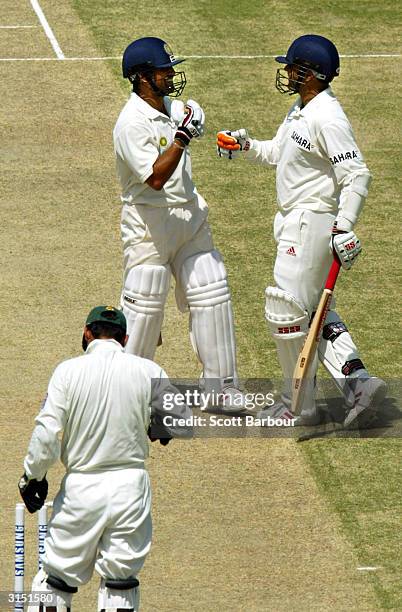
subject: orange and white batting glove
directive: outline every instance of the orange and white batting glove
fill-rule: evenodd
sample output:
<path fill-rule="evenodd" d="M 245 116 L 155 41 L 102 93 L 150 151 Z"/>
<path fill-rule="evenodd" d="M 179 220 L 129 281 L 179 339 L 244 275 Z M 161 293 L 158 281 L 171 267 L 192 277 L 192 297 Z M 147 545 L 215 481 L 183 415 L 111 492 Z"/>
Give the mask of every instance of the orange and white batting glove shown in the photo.
<path fill-rule="evenodd" d="M 242 128 L 235 131 L 224 130 L 217 133 L 217 153 L 219 157 L 226 157 L 229 159 L 233 159 L 241 153 L 249 150 L 251 145 L 251 140 L 246 129 Z"/>

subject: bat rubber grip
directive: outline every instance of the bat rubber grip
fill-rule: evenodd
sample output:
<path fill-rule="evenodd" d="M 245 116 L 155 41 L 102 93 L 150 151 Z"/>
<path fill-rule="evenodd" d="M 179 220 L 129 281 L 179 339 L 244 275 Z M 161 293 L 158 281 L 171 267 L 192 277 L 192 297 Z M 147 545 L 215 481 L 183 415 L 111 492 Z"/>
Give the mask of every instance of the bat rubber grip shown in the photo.
<path fill-rule="evenodd" d="M 325 288 L 332 291 L 334 288 L 340 269 L 341 265 L 338 259 L 334 257 L 334 260 L 332 264 L 326 281 Z"/>

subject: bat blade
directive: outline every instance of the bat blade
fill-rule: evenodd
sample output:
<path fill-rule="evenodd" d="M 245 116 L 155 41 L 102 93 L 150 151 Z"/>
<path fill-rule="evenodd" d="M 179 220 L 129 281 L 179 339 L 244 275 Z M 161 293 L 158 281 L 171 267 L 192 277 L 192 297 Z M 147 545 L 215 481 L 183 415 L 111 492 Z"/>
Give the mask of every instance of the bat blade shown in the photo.
<path fill-rule="evenodd" d="M 308 375 L 309 368 L 315 356 L 318 344 L 320 340 L 322 330 L 330 305 L 336 280 L 340 269 L 340 265 L 338 261 L 334 260 L 328 275 L 326 283 L 318 306 L 310 326 L 309 331 L 295 366 L 292 384 L 292 399 L 291 410 L 296 416 L 300 413 L 303 396 L 303 390 L 304 382 Z"/>

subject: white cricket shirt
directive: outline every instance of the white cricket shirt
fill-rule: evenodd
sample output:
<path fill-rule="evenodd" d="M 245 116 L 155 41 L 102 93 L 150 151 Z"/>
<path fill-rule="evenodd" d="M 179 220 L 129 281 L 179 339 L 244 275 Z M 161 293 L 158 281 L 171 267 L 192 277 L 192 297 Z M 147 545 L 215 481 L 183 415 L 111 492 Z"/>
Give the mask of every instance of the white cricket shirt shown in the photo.
<path fill-rule="evenodd" d="M 38 416 L 24 463 L 25 471 L 29 478 L 42 479 L 51 465 L 60 457 L 68 472 L 92 472 L 144 466 L 144 460 L 149 456 L 147 433 L 155 391 L 151 391 L 151 379 L 167 379 L 166 373 L 154 362 L 126 353 L 120 344 L 114 340 L 99 339 L 91 341 L 84 355 L 62 362 L 55 370 L 49 383 L 47 398 Z M 61 444 L 58 436 L 63 430 Z"/>
<path fill-rule="evenodd" d="M 187 146 L 184 151 L 176 169 L 160 191 L 152 189 L 146 182 L 153 172 L 153 165 L 159 156 L 171 146 L 178 124 L 170 115 L 172 101 L 167 97 L 163 98 L 169 116 L 159 112 L 133 92 L 122 110 L 115 126 L 113 133 L 117 172 L 122 191 L 121 199 L 124 204 L 147 204 L 158 207 L 180 205 L 191 201 L 197 193 L 192 181 L 190 152 Z"/>
<path fill-rule="evenodd" d="M 355 140 L 351 126 L 341 106 L 329 86 L 328 88 L 316 96 L 302 109 L 300 96 L 291 108 L 273 140 L 264 141 L 252 140 L 250 150 L 244 153 L 246 159 L 276 166 L 276 185 L 279 210 L 285 213 L 294 208 L 304 208 L 337 214 L 341 191 L 351 185 L 355 176 L 364 174 L 369 176 L 369 172 Z"/>

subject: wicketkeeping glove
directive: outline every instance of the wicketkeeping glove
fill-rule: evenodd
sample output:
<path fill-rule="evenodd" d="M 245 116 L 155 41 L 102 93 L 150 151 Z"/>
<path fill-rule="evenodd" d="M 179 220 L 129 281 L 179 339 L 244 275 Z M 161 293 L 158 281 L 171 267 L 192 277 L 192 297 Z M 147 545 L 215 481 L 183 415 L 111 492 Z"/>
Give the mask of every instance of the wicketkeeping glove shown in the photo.
<path fill-rule="evenodd" d="M 204 135 L 205 123 L 205 113 L 197 102 L 189 99 L 186 104 L 184 110 L 185 112 L 185 116 L 182 122 L 179 126 L 175 134 L 174 138 L 177 139 L 186 146 L 190 144 L 191 139 L 201 137 Z"/>
<path fill-rule="evenodd" d="M 151 442 L 154 442 L 158 440 L 162 446 L 167 446 L 172 439 L 172 438 L 168 436 L 166 437 L 155 437 L 155 435 L 152 435 L 152 429 L 151 425 L 148 429 L 147 434 Z"/>
<path fill-rule="evenodd" d="M 21 496 L 29 513 L 33 513 L 40 509 L 44 505 L 48 492 L 48 483 L 45 476 L 41 481 L 34 479 L 29 480 L 25 472 L 19 481 L 18 485 Z"/>
<path fill-rule="evenodd" d="M 336 224 L 333 229 L 330 244 L 330 250 L 335 254 L 336 254 L 343 268 L 349 271 L 362 249 L 360 242 L 356 235 L 353 231 L 347 232 L 341 231 L 337 229 Z"/>
<path fill-rule="evenodd" d="M 233 159 L 241 153 L 249 150 L 251 145 L 251 140 L 246 129 L 242 128 L 235 131 L 224 130 L 217 133 L 217 153 L 219 157 L 226 157 L 229 159 Z"/>

